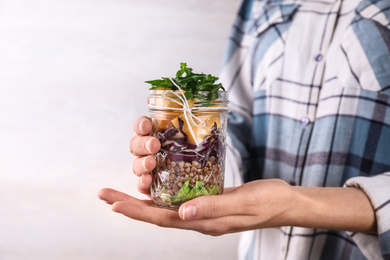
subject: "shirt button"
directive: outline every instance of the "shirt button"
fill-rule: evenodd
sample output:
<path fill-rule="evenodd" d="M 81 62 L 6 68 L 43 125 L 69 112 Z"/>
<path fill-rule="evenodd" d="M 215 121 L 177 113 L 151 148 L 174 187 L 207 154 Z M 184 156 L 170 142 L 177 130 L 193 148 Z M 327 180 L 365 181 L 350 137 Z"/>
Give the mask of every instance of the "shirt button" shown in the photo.
<path fill-rule="evenodd" d="M 323 57 L 324 56 L 320 53 L 316 55 L 315 60 L 318 62 L 322 61 Z"/>
<path fill-rule="evenodd" d="M 305 126 L 309 124 L 310 123 L 310 119 L 308 117 L 305 117 L 301 118 L 301 124 Z"/>

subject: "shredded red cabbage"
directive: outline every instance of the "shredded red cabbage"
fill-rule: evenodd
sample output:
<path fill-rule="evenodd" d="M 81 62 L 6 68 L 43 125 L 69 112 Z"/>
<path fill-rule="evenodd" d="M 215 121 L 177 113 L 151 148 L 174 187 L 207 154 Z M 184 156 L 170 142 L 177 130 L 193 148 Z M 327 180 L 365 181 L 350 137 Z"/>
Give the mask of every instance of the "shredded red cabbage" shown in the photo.
<path fill-rule="evenodd" d="M 185 161 L 189 162 L 193 161 L 197 161 L 202 164 L 203 168 L 208 161 L 210 156 L 214 156 L 219 161 L 222 155 L 222 143 L 220 139 L 220 132 L 217 128 L 215 121 L 209 136 L 208 134 L 198 146 L 194 144 L 188 142 L 188 137 L 183 131 L 184 122 L 180 117 L 178 118 L 179 124 L 179 128 L 172 126 L 160 132 L 155 133 L 155 137 L 157 137 L 161 144 L 160 152 L 167 154 L 167 158 L 173 161 Z"/>

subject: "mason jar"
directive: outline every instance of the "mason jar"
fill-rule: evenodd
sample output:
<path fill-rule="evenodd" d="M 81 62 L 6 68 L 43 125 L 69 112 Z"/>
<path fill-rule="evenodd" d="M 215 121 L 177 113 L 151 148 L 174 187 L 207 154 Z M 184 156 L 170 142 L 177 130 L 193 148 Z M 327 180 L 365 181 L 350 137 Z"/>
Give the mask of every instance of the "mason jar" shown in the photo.
<path fill-rule="evenodd" d="M 198 92 L 190 99 L 185 98 L 183 92 L 168 90 L 152 90 L 149 94 L 149 109 L 152 125 L 151 134 L 160 140 L 161 147 L 158 153 L 154 155 L 157 162 L 155 169 L 151 172 L 153 182 L 150 188 L 152 200 L 159 206 L 170 209 L 178 209 L 181 204 L 197 197 L 201 196 L 222 194 L 224 186 L 224 178 L 226 146 L 225 142 L 228 108 L 228 95 L 227 91 L 210 92 L 204 91 Z"/>

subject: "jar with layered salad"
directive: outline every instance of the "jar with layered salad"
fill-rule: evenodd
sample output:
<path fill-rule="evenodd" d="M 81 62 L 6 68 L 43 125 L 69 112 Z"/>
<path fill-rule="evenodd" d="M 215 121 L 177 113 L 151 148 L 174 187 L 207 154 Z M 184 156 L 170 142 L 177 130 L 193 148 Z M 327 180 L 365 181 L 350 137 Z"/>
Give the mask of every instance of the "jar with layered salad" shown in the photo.
<path fill-rule="evenodd" d="M 152 177 L 151 196 L 154 202 L 159 206 L 170 209 L 178 209 L 181 204 L 200 196 L 215 195 L 222 194 L 224 186 L 225 154 L 226 147 L 225 142 L 228 108 L 228 93 L 224 91 L 202 91 L 191 93 L 190 99 L 180 87 L 179 90 L 151 90 L 149 94 L 149 108 L 152 125 L 151 135 L 155 136 L 161 142 L 161 148 L 155 156 L 157 163 L 156 167 L 151 173 Z"/>

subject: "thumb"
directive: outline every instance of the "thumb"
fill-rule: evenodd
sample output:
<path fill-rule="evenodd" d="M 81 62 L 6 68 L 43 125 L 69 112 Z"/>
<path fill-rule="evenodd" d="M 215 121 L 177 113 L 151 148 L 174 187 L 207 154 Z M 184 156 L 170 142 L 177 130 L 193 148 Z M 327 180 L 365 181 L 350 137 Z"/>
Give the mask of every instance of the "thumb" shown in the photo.
<path fill-rule="evenodd" d="M 235 197 L 227 195 L 211 195 L 207 196 L 203 196 L 189 201 L 181 205 L 179 209 L 179 216 L 182 220 L 205 219 L 216 218 L 224 216 L 238 214 L 240 209 L 239 204 L 235 203 Z"/>

